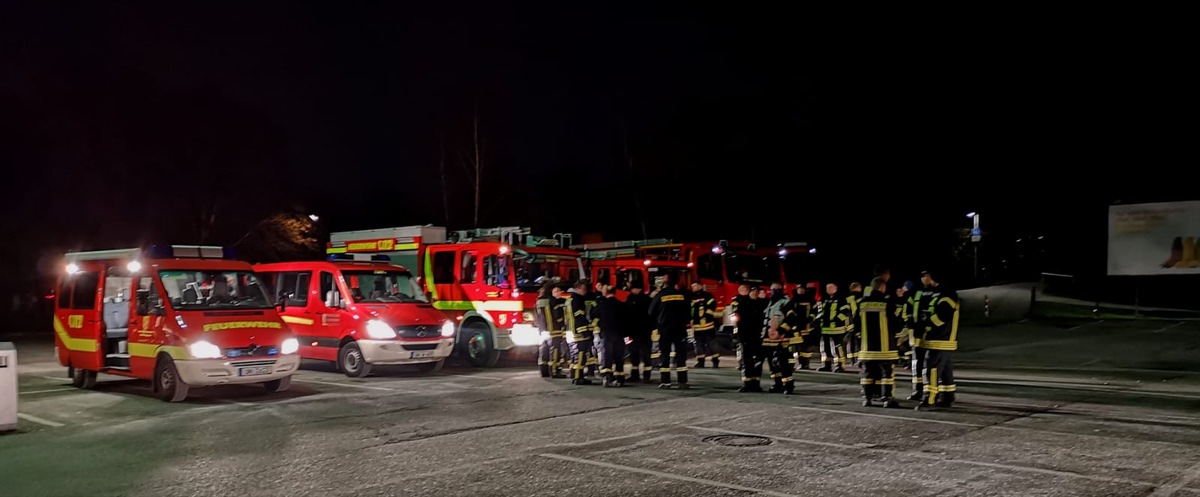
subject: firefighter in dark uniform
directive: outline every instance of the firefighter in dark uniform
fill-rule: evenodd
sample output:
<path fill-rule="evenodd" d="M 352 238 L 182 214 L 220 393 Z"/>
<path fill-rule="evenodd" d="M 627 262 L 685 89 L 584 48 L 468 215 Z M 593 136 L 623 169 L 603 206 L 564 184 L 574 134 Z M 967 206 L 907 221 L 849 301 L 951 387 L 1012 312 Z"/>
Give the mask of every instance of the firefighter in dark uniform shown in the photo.
<path fill-rule="evenodd" d="M 857 332 L 858 312 L 858 304 L 862 299 L 864 295 L 864 291 L 860 282 L 851 282 L 848 288 L 850 293 L 846 296 L 846 301 L 849 306 L 851 318 L 849 327 L 844 340 L 844 346 L 848 361 L 858 366 L 858 360 L 857 356 L 859 343 L 859 337 Z"/>
<path fill-rule="evenodd" d="M 846 360 L 843 340 L 851 324 L 852 313 L 848 302 L 839 294 L 837 285 L 829 282 L 826 286 L 826 296 L 821 300 L 818 314 L 816 319 L 821 335 L 820 353 L 823 364 L 819 371 L 845 372 L 843 364 Z"/>
<path fill-rule="evenodd" d="M 597 330 L 604 345 L 602 349 L 602 358 L 600 371 L 604 378 L 603 383 L 604 387 L 620 387 L 625 385 L 625 372 L 624 368 L 625 352 L 626 306 L 615 297 L 614 288 L 610 285 L 604 285 L 601 290 L 602 295 L 594 309 L 597 326 Z"/>
<path fill-rule="evenodd" d="M 958 295 L 953 289 L 941 288 L 934 273 L 927 272 L 922 276 L 928 288 L 932 289 L 927 305 L 925 331 L 921 341 L 921 347 L 926 351 L 925 362 L 922 374 L 924 389 L 921 403 L 915 408 L 919 410 L 923 407 L 951 407 L 955 399 L 956 387 L 954 380 L 951 356 L 957 349 L 957 337 L 960 313 Z"/>
<path fill-rule="evenodd" d="M 712 367 L 717 368 L 719 363 L 719 356 L 713 349 L 713 345 L 716 339 L 716 320 L 715 315 L 716 309 L 715 296 L 704 289 L 704 285 L 694 281 L 691 285 L 690 299 L 691 303 L 691 324 L 695 341 L 695 347 L 697 362 L 694 367 L 704 369 L 706 358 L 712 358 Z"/>
<path fill-rule="evenodd" d="M 738 354 L 743 365 L 742 372 L 742 386 L 738 392 L 763 392 L 761 385 L 761 378 L 763 361 L 762 332 L 761 324 L 765 313 L 765 301 L 757 298 L 755 290 L 746 285 L 740 285 L 737 294 L 726 310 L 733 314 L 735 328 L 734 333 L 738 346 Z"/>
<path fill-rule="evenodd" d="M 937 295 L 936 289 L 929 285 L 928 271 L 922 271 L 921 276 L 921 284 L 920 289 L 913 293 L 908 301 L 908 313 L 911 331 L 910 335 L 912 384 L 913 390 L 908 400 L 920 401 L 924 394 L 924 380 L 922 376 L 926 361 L 927 351 L 921 343 L 927 331 L 928 315 L 930 303 Z"/>
<path fill-rule="evenodd" d="M 790 349 L 790 342 L 794 333 L 786 323 L 786 309 L 789 305 L 789 301 L 781 284 L 774 282 L 771 286 L 771 298 L 766 315 L 764 326 L 766 334 L 764 341 L 764 354 L 768 357 L 773 385 L 768 391 L 772 393 L 783 393 L 788 396 L 794 393 L 793 376 L 795 358 Z"/>
<path fill-rule="evenodd" d="M 626 298 L 625 304 L 628 308 L 628 322 L 626 326 L 631 340 L 629 350 L 631 369 L 629 377 L 630 381 L 639 381 L 639 379 L 647 383 L 651 382 L 652 363 L 651 358 L 651 331 L 652 327 L 649 316 L 650 297 L 645 294 L 641 286 L 634 286 L 629 289 L 630 293 Z"/>
<path fill-rule="evenodd" d="M 597 326 L 597 319 L 594 310 L 601 297 L 601 283 L 596 283 L 594 287 L 589 286 L 585 298 L 585 303 L 587 319 L 591 324 L 594 333 Z M 587 374 L 592 377 L 596 376 L 599 366 L 599 360 L 603 353 L 603 341 L 597 341 L 593 336 L 593 344 L 592 354 L 587 363 Z M 591 280 L 586 278 L 583 280 L 590 285 Z"/>
<path fill-rule="evenodd" d="M 803 285 L 798 285 L 793 291 L 785 312 L 785 322 L 787 329 L 792 335 L 788 342 L 790 351 L 796 359 L 800 370 L 809 370 L 812 354 L 810 344 L 814 335 L 811 328 L 813 301 Z"/>
<path fill-rule="evenodd" d="M 542 341 L 539 345 L 538 354 L 538 362 L 542 377 L 565 378 L 560 369 L 568 362 L 562 356 L 565 334 L 563 310 L 564 301 L 561 288 L 552 283 L 546 283 L 542 288 L 538 299 L 535 305 L 536 322 L 542 335 Z"/>
<path fill-rule="evenodd" d="M 585 385 L 593 383 L 586 376 L 587 365 L 593 354 L 593 334 L 592 323 L 588 321 L 586 299 L 588 284 L 584 281 L 578 281 L 568 293 L 565 303 L 564 311 L 566 335 L 566 339 L 571 345 L 572 384 Z"/>
<path fill-rule="evenodd" d="M 896 336 L 896 344 L 900 356 L 896 364 L 896 368 L 907 369 L 911 363 L 912 350 L 911 343 L 911 336 L 912 332 L 909 314 L 910 309 L 909 302 L 909 294 L 913 286 L 912 282 L 905 282 L 904 284 L 896 287 L 889 303 L 892 309 L 890 313 L 891 319 L 890 325 Z"/>
<path fill-rule="evenodd" d="M 866 293 L 859 303 L 859 320 L 857 328 L 859 333 L 860 382 L 864 399 L 863 406 L 871 407 L 876 398 L 886 407 L 900 407 L 893 397 L 895 384 L 894 365 L 899 356 L 895 344 L 895 337 L 890 328 L 893 308 L 883 279 L 876 277 L 871 283 L 871 291 Z"/>
<path fill-rule="evenodd" d="M 671 369 L 677 371 L 679 388 L 688 389 L 686 359 L 687 325 L 690 320 L 689 305 L 684 294 L 677 287 L 677 283 L 667 278 L 663 289 L 656 294 L 652 300 L 649 311 L 654 321 L 659 338 L 660 368 L 660 381 L 659 388 L 671 388 Z"/>

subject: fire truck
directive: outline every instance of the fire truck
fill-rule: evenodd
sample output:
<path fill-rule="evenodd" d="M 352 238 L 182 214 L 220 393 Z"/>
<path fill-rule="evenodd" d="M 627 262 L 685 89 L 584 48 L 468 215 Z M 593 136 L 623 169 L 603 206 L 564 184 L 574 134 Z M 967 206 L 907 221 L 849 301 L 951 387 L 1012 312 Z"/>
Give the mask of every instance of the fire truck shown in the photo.
<path fill-rule="evenodd" d="M 186 245 L 162 245 L 140 248 L 67 253 L 55 297 L 53 324 L 56 360 L 67 368 L 74 387 L 93 388 L 99 373 L 152 380 L 154 393 L 165 401 L 176 402 L 184 400 L 192 387 L 226 384 L 261 383 L 270 393 L 286 390 L 299 365 L 298 341 L 279 317 L 262 281 L 248 263 L 231 259 L 231 253 L 221 247 Z"/>
<path fill-rule="evenodd" d="M 561 249 L 562 242 L 569 239 L 569 234 L 550 239 L 531 236 L 528 228 L 517 227 L 463 230 L 448 233 L 444 227 L 427 225 L 331 233 L 327 250 L 328 254 L 369 254 L 386 255 L 402 266 L 419 268 L 423 287 L 436 308 L 448 314 L 457 324 L 457 350 L 475 367 L 495 366 L 501 352 L 525 348 L 531 353 L 542 338 L 533 323 L 533 304 L 540 284 L 556 277 L 569 280 L 584 272 L 576 252 Z"/>
<path fill-rule="evenodd" d="M 442 312 L 433 308 L 413 274 L 405 267 L 391 264 L 387 255 L 332 254 L 328 261 L 288 262 L 256 265 L 255 270 L 270 283 L 282 318 L 299 337 L 301 358 L 332 361 L 338 370 L 351 377 L 369 376 L 373 365 L 413 365 L 423 372 L 439 371 L 453 349 L 455 326 Z"/>
<path fill-rule="evenodd" d="M 694 281 L 698 281 L 693 263 L 675 259 L 666 258 L 656 254 L 643 254 L 637 247 L 669 243 L 668 239 L 653 240 L 606 242 L 575 245 L 571 248 L 580 251 L 586 266 L 586 273 L 593 282 L 613 285 L 616 297 L 624 301 L 631 287 L 638 287 L 648 294 L 652 291 L 662 278 L 669 276 L 672 281 L 680 282 L 684 289 Z"/>

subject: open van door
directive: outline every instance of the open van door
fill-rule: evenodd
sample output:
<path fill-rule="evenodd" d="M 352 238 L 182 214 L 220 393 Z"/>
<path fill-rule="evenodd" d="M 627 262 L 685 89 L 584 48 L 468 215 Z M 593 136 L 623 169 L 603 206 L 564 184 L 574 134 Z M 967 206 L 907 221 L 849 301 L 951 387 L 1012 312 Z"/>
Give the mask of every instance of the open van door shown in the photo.
<path fill-rule="evenodd" d="M 58 287 L 53 325 L 55 334 L 56 351 L 60 362 L 75 371 L 84 370 L 92 372 L 90 378 L 94 384 L 95 373 L 104 367 L 104 352 L 100 344 L 103 327 L 101 299 L 103 295 L 105 270 L 104 263 L 96 261 L 81 261 L 71 265 L 72 272 L 63 276 Z"/>

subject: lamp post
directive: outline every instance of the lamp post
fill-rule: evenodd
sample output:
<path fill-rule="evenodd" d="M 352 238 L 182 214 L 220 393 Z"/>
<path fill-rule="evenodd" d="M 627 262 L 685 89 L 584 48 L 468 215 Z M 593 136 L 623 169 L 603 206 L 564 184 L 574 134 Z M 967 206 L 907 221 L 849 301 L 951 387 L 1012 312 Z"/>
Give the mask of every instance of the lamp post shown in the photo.
<path fill-rule="evenodd" d="M 973 227 L 971 231 L 971 240 L 973 247 L 973 255 L 974 277 L 976 284 L 979 284 L 978 249 L 978 244 L 981 240 L 980 217 L 977 212 L 972 211 L 966 215 L 973 220 Z"/>

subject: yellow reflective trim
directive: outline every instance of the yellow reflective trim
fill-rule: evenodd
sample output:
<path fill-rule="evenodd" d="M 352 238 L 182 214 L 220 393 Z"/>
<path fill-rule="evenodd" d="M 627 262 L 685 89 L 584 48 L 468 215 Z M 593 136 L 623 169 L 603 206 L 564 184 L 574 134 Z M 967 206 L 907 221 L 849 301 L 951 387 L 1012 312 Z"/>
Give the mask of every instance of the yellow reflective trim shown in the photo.
<path fill-rule="evenodd" d="M 326 253 L 329 254 L 342 254 L 347 252 L 347 249 L 344 247 L 340 247 L 336 248 L 327 248 Z"/>
<path fill-rule="evenodd" d="M 286 323 L 294 324 L 311 325 L 315 323 L 313 319 L 297 317 L 293 316 L 281 316 L 281 319 Z"/>
<path fill-rule="evenodd" d="M 930 318 L 934 325 L 939 326 L 939 327 L 944 325 L 945 323 L 935 315 L 931 315 Z"/>
<path fill-rule="evenodd" d="M 957 342 L 953 340 L 929 340 L 927 339 L 922 341 L 921 347 L 925 349 L 934 350 L 953 351 L 957 350 Z"/>
<path fill-rule="evenodd" d="M 159 346 L 157 344 L 139 343 L 127 343 L 127 349 L 130 356 L 135 357 L 151 358 L 155 357 L 157 350 Z"/>
<path fill-rule="evenodd" d="M 958 309 L 959 305 L 956 301 L 948 297 L 941 297 L 943 298 L 939 299 L 938 304 L 940 304 L 944 302 L 948 302 L 954 309 Z"/>
<path fill-rule="evenodd" d="M 664 296 L 660 299 L 662 302 L 675 301 L 683 301 L 684 299 L 683 295 L 679 294 L 669 295 Z"/>
<path fill-rule="evenodd" d="M 282 323 L 273 321 L 232 321 L 234 322 L 215 323 L 207 324 L 202 327 L 204 332 L 226 330 L 226 329 L 255 328 L 282 329 Z"/>
<path fill-rule="evenodd" d="M 98 344 L 96 340 L 70 337 L 58 316 L 56 315 L 53 321 L 53 327 L 56 334 L 66 348 L 70 351 L 86 352 L 93 353 L 98 350 Z"/>

